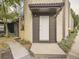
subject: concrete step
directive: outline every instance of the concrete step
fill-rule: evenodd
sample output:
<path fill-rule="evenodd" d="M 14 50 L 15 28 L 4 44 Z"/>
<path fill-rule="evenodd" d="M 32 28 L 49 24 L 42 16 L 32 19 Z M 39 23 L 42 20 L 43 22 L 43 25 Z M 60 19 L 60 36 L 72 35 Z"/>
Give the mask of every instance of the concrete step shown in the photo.
<path fill-rule="evenodd" d="M 33 43 L 32 46 L 31 50 L 34 54 L 35 59 L 66 59 L 66 55 L 59 46 L 55 43 L 56 44 L 43 43 Z"/>
<path fill-rule="evenodd" d="M 58 54 L 60 55 L 56 54 L 37 54 L 39 55 L 35 55 L 35 59 L 66 59 L 66 55 L 62 55 Z"/>
<path fill-rule="evenodd" d="M 73 53 L 70 52 L 67 57 L 67 59 L 79 59 L 79 55 L 77 55 Z"/>

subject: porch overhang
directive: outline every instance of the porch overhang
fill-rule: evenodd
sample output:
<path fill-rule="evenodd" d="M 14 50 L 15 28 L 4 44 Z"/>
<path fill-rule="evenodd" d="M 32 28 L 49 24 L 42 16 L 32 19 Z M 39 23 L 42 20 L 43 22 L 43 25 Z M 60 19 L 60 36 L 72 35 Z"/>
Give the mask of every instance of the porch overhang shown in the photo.
<path fill-rule="evenodd" d="M 29 6 L 32 12 L 49 12 L 47 13 L 51 12 L 49 13 L 53 12 L 51 13 L 57 12 L 62 9 L 63 5 L 64 7 L 64 2 L 60 2 L 62 3 L 43 3 L 33 4 L 29 4 Z"/>

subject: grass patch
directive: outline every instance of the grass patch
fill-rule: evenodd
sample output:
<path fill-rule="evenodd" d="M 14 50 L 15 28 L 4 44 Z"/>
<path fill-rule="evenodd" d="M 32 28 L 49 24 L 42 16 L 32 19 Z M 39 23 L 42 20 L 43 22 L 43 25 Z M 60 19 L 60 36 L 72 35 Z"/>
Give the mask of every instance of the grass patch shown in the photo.
<path fill-rule="evenodd" d="M 69 52 L 71 48 L 73 43 L 74 43 L 74 40 L 77 34 L 77 30 L 75 29 L 72 31 L 68 31 L 70 32 L 68 37 L 65 39 L 64 39 L 59 43 L 58 43 L 61 48 L 62 48 L 64 52 L 68 53 Z"/>
<path fill-rule="evenodd" d="M 9 47 L 10 46 L 6 43 L 13 40 L 13 37 L 8 37 L 10 38 L 6 37 L 0 37 L 0 50 L 3 50 L 1 51 L 8 49 Z"/>
<path fill-rule="evenodd" d="M 6 43 L 0 43 L 0 49 L 4 50 L 9 47 Z"/>

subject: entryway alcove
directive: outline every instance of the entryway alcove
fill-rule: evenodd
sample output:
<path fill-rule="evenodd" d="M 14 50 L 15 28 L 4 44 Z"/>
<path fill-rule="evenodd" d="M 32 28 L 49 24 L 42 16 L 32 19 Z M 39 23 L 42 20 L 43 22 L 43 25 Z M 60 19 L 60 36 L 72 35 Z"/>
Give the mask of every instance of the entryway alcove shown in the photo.
<path fill-rule="evenodd" d="M 33 28 L 33 43 L 55 43 L 56 42 L 56 16 L 55 15 L 56 14 L 56 11 L 55 10 L 53 10 L 54 12 L 51 14 L 51 12 L 41 12 L 39 11 L 39 12 L 33 13 L 33 27 L 32 27 Z M 46 10 L 46 9 L 45 9 Z M 41 11 L 42 11 L 42 10 Z"/>
<path fill-rule="evenodd" d="M 35 59 L 50 59 L 48 58 L 53 59 L 54 58 L 58 59 L 62 59 L 66 58 L 66 55 L 61 49 L 58 45 L 57 43 L 57 39 L 55 38 L 57 38 L 56 31 L 57 30 L 56 27 L 56 19 L 58 14 L 61 10 L 64 4 L 62 3 L 49 3 L 51 4 L 47 3 L 40 3 L 38 4 L 29 4 L 30 9 L 32 14 L 32 35 L 33 33 L 32 38 L 32 45 L 31 50 L 34 54 L 35 55 Z"/>

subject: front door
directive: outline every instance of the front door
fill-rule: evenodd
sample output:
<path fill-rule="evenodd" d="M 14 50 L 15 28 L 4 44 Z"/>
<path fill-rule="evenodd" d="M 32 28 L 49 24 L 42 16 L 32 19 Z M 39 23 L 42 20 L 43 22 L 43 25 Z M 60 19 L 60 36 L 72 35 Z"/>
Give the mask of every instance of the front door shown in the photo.
<path fill-rule="evenodd" d="M 52 16 L 54 15 L 37 15 L 33 16 L 33 42 L 36 43 L 53 43 L 54 42 L 55 44 L 56 40 L 56 21 L 55 17 Z"/>

